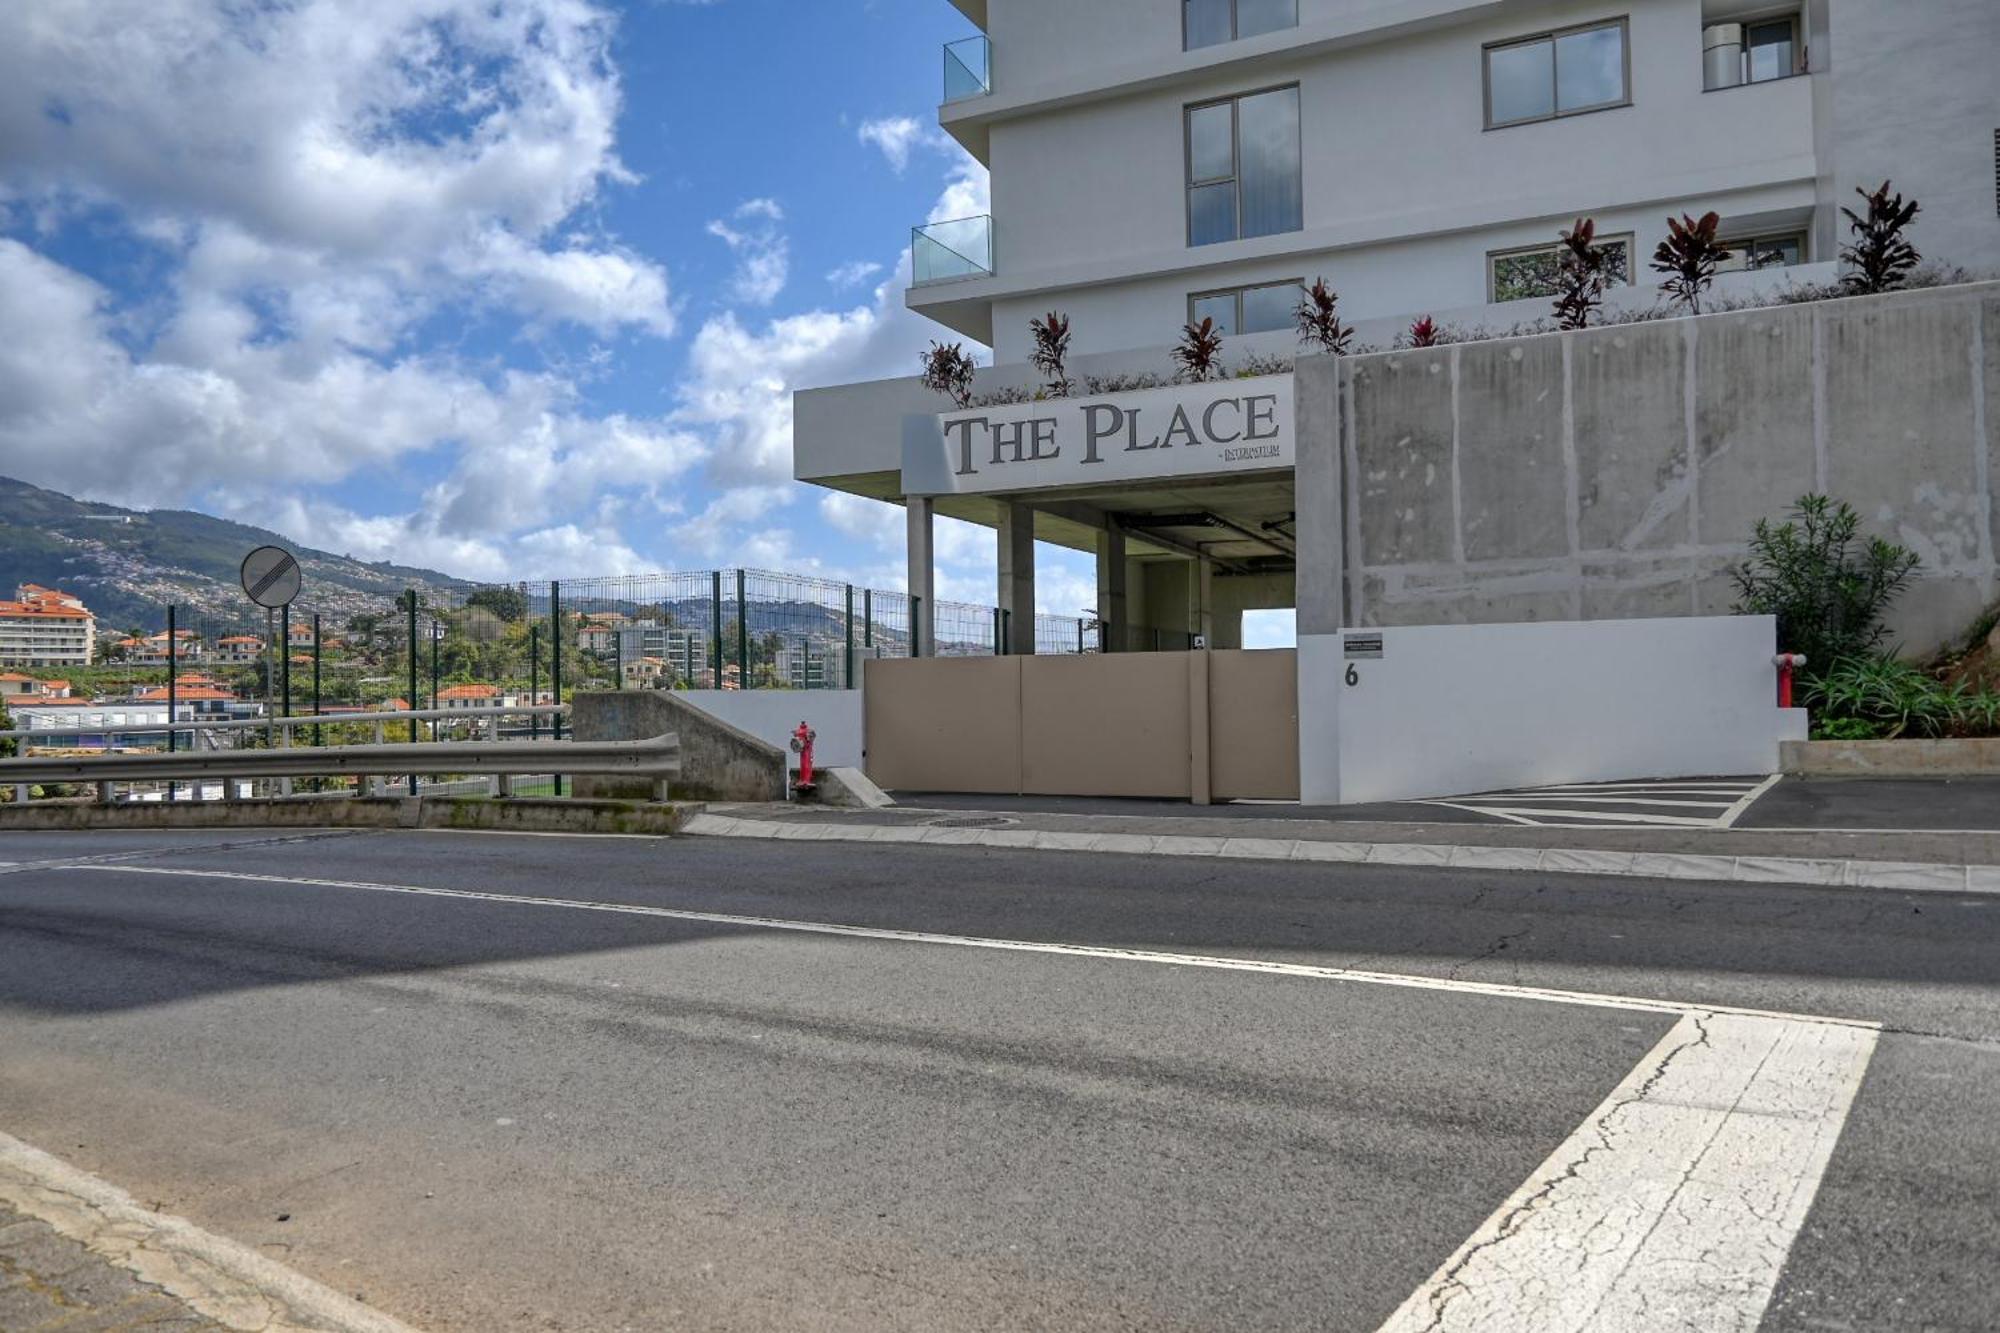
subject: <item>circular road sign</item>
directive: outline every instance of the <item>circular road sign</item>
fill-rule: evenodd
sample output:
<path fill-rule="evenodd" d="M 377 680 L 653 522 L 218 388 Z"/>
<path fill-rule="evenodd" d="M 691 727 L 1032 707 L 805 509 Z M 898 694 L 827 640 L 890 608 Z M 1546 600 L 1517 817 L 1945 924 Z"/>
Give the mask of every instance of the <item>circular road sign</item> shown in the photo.
<path fill-rule="evenodd" d="M 262 546 L 249 553 L 242 563 L 240 574 L 242 586 L 253 602 L 268 608 L 281 608 L 290 604 L 298 595 L 302 586 L 302 571 L 296 559 L 290 552 L 275 546 Z"/>

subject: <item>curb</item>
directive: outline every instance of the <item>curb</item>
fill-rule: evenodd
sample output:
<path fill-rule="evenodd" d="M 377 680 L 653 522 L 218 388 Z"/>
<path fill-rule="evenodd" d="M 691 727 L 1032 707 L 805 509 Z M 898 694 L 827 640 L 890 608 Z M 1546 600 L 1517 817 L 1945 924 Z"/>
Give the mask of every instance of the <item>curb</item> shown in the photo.
<path fill-rule="evenodd" d="M 1859 888 L 2000 895 L 2000 866 L 1781 857 L 1402 843 L 1368 843 L 1291 839 L 947 828 L 929 826 L 786 823 L 703 813 L 691 817 L 683 831 L 688 835 L 790 841 L 826 841 L 967 846 L 1028 850 L 1209 857 L 1233 859 L 1552 873 L 1751 884 Z"/>
<path fill-rule="evenodd" d="M 36 1218 L 98 1255 L 228 1328 L 276 1333 L 417 1333 L 414 1329 L 275 1262 L 240 1243 L 214 1235 L 181 1218 L 149 1211 L 122 1190 L 4 1134 L 0 1134 L 0 1198 L 28 1217 Z"/>

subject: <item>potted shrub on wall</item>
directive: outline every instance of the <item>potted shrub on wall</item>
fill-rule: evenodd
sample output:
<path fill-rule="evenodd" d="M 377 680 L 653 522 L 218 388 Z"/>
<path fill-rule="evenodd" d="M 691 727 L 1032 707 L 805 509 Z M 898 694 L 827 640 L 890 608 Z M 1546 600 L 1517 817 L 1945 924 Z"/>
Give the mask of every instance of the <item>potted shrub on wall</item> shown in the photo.
<path fill-rule="evenodd" d="M 1849 291 L 1859 294 L 1876 294 L 1901 288 L 1922 259 L 1919 253 L 1902 233 L 1921 210 L 1915 198 L 1905 202 L 1900 192 L 1891 196 L 1892 183 L 1886 180 L 1875 192 L 1856 188 L 1868 206 L 1865 217 L 1845 207 L 1841 211 L 1848 220 L 1852 240 L 1840 250 L 1840 258 L 1852 267 L 1842 280 Z"/>
<path fill-rule="evenodd" d="M 920 354 L 923 369 L 922 382 L 926 388 L 949 397 L 960 411 L 971 406 L 971 393 L 976 366 L 960 344 L 941 344 L 934 341 L 927 352 Z"/>
<path fill-rule="evenodd" d="M 1295 321 L 1302 344 L 1317 347 L 1322 353 L 1338 356 L 1347 355 L 1353 336 L 1353 329 L 1342 322 L 1337 313 L 1338 294 L 1319 277 L 1310 288 L 1303 288 L 1303 297 L 1295 309 Z"/>
<path fill-rule="evenodd" d="M 1066 360 L 1071 338 L 1070 320 L 1058 312 L 1051 311 L 1047 316 L 1030 321 L 1031 343 L 1029 362 L 1046 378 L 1045 391 L 1051 397 L 1067 397 L 1072 391 L 1072 385 L 1066 371 Z"/>
<path fill-rule="evenodd" d="M 1717 241 L 1721 217 L 1711 210 L 1698 220 L 1685 215 L 1667 218 L 1668 234 L 1656 248 L 1651 267 L 1666 276 L 1659 288 L 1676 304 L 1684 307 L 1694 314 L 1700 314 L 1700 298 L 1712 284 L 1720 264 L 1735 253 Z"/>
<path fill-rule="evenodd" d="M 1183 327 L 1181 340 L 1171 353 L 1181 376 L 1198 384 L 1216 377 L 1221 368 L 1222 337 L 1212 318 L 1205 318 L 1198 324 L 1191 323 Z"/>
<path fill-rule="evenodd" d="M 1561 246 L 1558 254 L 1557 295 L 1554 310 L 1560 330 L 1576 330 L 1588 327 L 1594 314 L 1601 308 L 1609 279 L 1609 257 L 1606 250 L 1594 244 L 1595 220 L 1584 216 L 1576 220 L 1572 229 L 1560 233 Z"/>

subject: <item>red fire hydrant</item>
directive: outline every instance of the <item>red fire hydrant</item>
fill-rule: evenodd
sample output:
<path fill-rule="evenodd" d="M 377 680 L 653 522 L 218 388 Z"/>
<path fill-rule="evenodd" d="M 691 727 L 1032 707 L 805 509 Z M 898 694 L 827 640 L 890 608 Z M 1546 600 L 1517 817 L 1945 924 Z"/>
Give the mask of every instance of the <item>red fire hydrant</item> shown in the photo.
<path fill-rule="evenodd" d="M 813 748 L 816 734 L 803 719 L 791 737 L 790 748 L 800 756 L 799 776 L 796 785 L 797 790 L 810 790 L 814 787 Z"/>
<path fill-rule="evenodd" d="M 1773 660 L 1779 670 L 1778 693 L 1779 708 L 1793 708 L 1794 675 L 1796 669 L 1804 666 L 1808 662 L 1804 654 L 1780 653 Z"/>

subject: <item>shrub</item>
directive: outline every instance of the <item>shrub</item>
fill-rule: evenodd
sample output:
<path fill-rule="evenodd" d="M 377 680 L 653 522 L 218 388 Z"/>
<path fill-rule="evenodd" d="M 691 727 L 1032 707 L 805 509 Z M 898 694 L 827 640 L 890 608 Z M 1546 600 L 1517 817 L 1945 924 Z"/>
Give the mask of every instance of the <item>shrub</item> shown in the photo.
<path fill-rule="evenodd" d="M 1047 316 L 1030 321 L 1032 345 L 1029 354 L 1029 363 L 1045 376 L 1047 392 L 1052 397 L 1068 397 L 1072 386 L 1066 372 L 1066 360 L 1071 338 L 1071 327 L 1069 318 L 1052 310 Z"/>
<path fill-rule="evenodd" d="M 1354 330 L 1341 321 L 1337 313 L 1338 294 L 1328 287 L 1324 279 L 1319 277 L 1310 288 L 1303 289 L 1303 296 L 1293 312 L 1302 345 L 1315 346 L 1323 353 L 1339 356 L 1348 354 Z"/>
<path fill-rule="evenodd" d="M 1697 220 L 1686 215 L 1667 218 L 1668 236 L 1659 243 L 1651 264 L 1653 270 L 1668 275 L 1659 288 L 1674 301 L 1699 315 L 1701 296 L 1712 284 L 1720 263 L 1734 254 L 1717 240 L 1721 217 L 1712 210 Z"/>
<path fill-rule="evenodd" d="M 1813 680 L 1844 660 L 1872 656 L 1887 634 L 1882 617 L 1920 565 L 1916 554 L 1876 537 L 1858 547 L 1859 517 L 1849 504 L 1818 495 L 1805 495 L 1782 525 L 1759 519 L 1752 539 L 1750 560 L 1730 571 L 1739 595 L 1736 613 L 1776 615 L 1780 650 L 1806 654 L 1805 676 Z"/>
<path fill-rule="evenodd" d="M 929 350 L 920 355 L 923 367 L 922 382 L 926 388 L 949 397 L 958 409 L 963 410 L 971 405 L 971 391 L 976 367 L 971 358 L 965 354 L 962 344 L 941 344 L 933 341 Z"/>
<path fill-rule="evenodd" d="M 1235 378 L 1247 378 L 1292 372 L 1297 366 L 1294 357 L 1279 355 L 1262 355 L 1252 354 L 1247 356 L 1235 372 Z"/>
<path fill-rule="evenodd" d="M 1426 315 L 1413 322 L 1407 333 L 1407 345 L 1411 348 L 1427 348 L 1441 345 L 1442 331 L 1431 316 Z"/>
<path fill-rule="evenodd" d="M 1558 257 L 1558 293 L 1554 309 L 1559 329 L 1572 330 L 1586 328 L 1602 304 L 1609 279 L 1609 257 L 1606 250 L 1594 244 L 1595 224 L 1593 218 L 1578 218 L 1572 229 L 1560 233 L 1561 246 Z"/>
<path fill-rule="evenodd" d="M 0 758 L 13 757 L 17 752 L 17 743 L 15 739 L 8 737 L 0 738 Z M 9 713 L 4 703 L 0 701 L 0 732 L 13 729 Z"/>
<path fill-rule="evenodd" d="M 1195 382 L 1204 382 L 1216 376 L 1219 371 L 1223 338 L 1216 329 L 1212 318 L 1204 318 L 1199 325 L 1190 323 L 1184 327 L 1180 343 L 1175 347 L 1172 354 L 1182 376 Z"/>
<path fill-rule="evenodd" d="M 1850 243 L 1841 249 L 1840 258 L 1852 267 L 1843 280 L 1848 290 L 1860 294 L 1875 294 L 1901 288 L 1922 257 L 1902 234 L 1921 209 L 1914 198 L 1905 203 L 1900 192 L 1891 197 L 1891 183 L 1887 180 L 1874 192 L 1856 187 L 1868 206 L 1865 218 L 1847 207 L 1842 209 L 1852 235 Z"/>
<path fill-rule="evenodd" d="M 1920 668 L 1885 654 L 1844 658 L 1806 686 L 1806 705 L 1823 713 L 1822 731 L 1834 739 L 1867 738 L 1851 734 L 1833 736 L 1835 728 L 1852 734 L 1867 726 L 1874 736 L 1887 739 L 1908 735 L 1932 738 L 1991 731 L 2000 714 L 2000 694 L 1970 692 L 1960 683 L 1945 683 Z"/>

